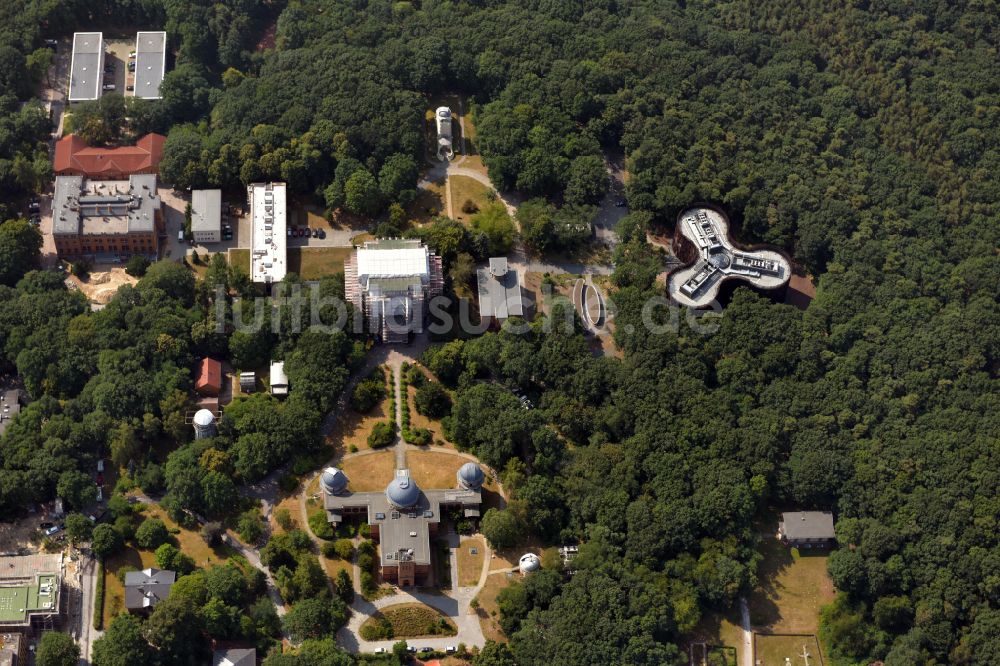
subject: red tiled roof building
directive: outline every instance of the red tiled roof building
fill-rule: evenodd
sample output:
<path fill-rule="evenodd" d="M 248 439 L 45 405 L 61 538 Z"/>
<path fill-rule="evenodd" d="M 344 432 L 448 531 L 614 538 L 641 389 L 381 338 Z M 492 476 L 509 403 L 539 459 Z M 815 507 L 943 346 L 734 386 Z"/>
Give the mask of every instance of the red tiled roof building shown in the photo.
<path fill-rule="evenodd" d="M 200 364 L 198 376 L 195 385 L 195 390 L 200 394 L 206 396 L 217 396 L 221 390 L 222 386 L 222 371 L 220 361 L 205 357 Z"/>
<path fill-rule="evenodd" d="M 163 148 L 166 138 L 158 134 L 152 133 L 144 136 L 133 146 L 124 146 L 116 148 L 96 148 L 88 146 L 82 138 L 73 134 L 65 136 L 55 144 L 54 169 L 56 175 L 81 175 L 92 179 L 115 180 L 123 180 L 134 174 L 156 174 L 163 154 Z"/>

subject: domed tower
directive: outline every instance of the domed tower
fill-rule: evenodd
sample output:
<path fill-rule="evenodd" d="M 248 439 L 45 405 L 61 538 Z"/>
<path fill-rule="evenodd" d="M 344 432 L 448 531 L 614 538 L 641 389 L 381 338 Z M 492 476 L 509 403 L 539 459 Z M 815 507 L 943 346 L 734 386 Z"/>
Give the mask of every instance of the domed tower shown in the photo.
<path fill-rule="evenodd" d="M 320 485 L 325 493 L 332 495 L 339 495 L 346 492 L 349 480 L 344 472 L 338 468 L 332 467 L 328 467 L 322 473 L 320 479 Z"/>
<path fill-rule="evenodd" d="M 408 473 L 400 474 L 398 474 L 386 487 L 385 494 L 388 501 L 392 506 L 398 509 L 406 509 L 412 507 L 418 503 L 421 492 L 416 483 L 409 477 Z"/>
<path fill-rule="evenodd" d="M 480 490 L 485 480 L 485 476 L 481 468 L 473 462 L 467 462 L 461 466 L 457 473 L 457 479 L 459 487 L 469 490 L 474 491 Z"/>
<path fill-rule="evenodd" d="M 195 413 L 193 420 L 193 424 L 195 432 L 195 439 L 201 439 L 211 437 L 216 434 L 215 415 L 209 409 L 202 409 Z"/>
<path fill-rule="evenodd" d="M 541 560 L 535 553 L 527 553 L 522 555 L 519 561 L 519 569 L 522 574 L 527 574 L 539 570 L 541 567 Z"/>

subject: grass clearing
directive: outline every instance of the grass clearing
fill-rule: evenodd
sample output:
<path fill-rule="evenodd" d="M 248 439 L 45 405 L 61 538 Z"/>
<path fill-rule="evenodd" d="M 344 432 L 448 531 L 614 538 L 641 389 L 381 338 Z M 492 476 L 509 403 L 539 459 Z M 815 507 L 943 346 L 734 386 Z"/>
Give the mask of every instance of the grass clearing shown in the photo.
<path fill-rule="evenodd" d="M 391 638 L 395 639 L 434 636 L 453 636 L 457 634 L 457 629 L 454 623 L 435 609 L 420 603 L 407 603 L 387 606 L 368 619 L 363 623 L 359 632 L 364 636 L 367 630 L 375 629 L 385 621 L 392 629 Z"/>
<path fill-rule="evenodd" d="M 789 662 L 793 666 L 817 666 L 821 663 L 818 639 L 813 635 L 769 635 L 754 633 L 754 663 L 760 666 L 786 666 Z"/>
<path fill-rule="evenodd" d="M 337 423 L 332 433 L 327 439 L 327 443 L 335 449 L 335 454 L 342 457 L 351 452 L 352 446 L 359 450 L 370 450 L 367 441 L 375 424 L 390 419 L 389 410 L 390 397 L 387 392 L 386 397 L 368 413 L 360 414 L 349 408 L 345 409 Z"/>
<path fill-rule="evenodd" d="M 451 190 L 453 213 L 458 220 L 468 224 L 475 213 L 487 208 L 491 202 L 488 196 L 492 190 L 473 178 L 466 176 L 453 176 L 449 178 Z M 462 210 L 468 200 L 479 210 L 468 213 Z"/>
<path fill-rule="evenodd" d="M 406 451 L 406 461 L 412 477 L 418 485 L 424 488 L 447 489 L 456 487 L 457 483 L 456 475 L 459 468 L 468 461 L 463 457 L 447 453 L 430 451 Z"/>
<path fill-rule="evenodd" d="M 482 537 L 477 536 L 473 537 L 462 537 L 457 553 L 458 585 L 462 587 L 471 587 L 477 584 L 481 574 L 486 551 L 486 545 Z M 476 550 L 476 554 L 472 554 L 471 550 Z"/>
<path fill-rule="evenodd" d="M 828 556 L 826 551 L 801 553 L 796 549 L 789 549 L 775 539 L 766 539 L 761 546 L 762 560 L 758 572 L 759 586 L 748 598 L 753 627 L 777 633 L 814 634 L 818 632 L 820 608 L 834 601 L 835 591 L 826 569 Z"/>
<path fill-rule="evenodd" d="M 445 214 L 446 198 L 444 180 L 428 182 L 427 186 L 417 190 L 417 197 L 405 208 L 408 218 L 419 225 L 429 222 L 435 217 Z"/>
<path fill-rule="evenodd" d="M 279 534 L 285 531 L 274 517 L 278 510 L 286 509 L 289 513 L 293 524 L 293 528 L 302 528 L 302 519 L 298 492 L 293 494 L 281 500 L 274 508 L 269 518 L 270 526 L 272 534 Z"/>
<path fill-rule="evenodd" d="M 325 276 L 343 272 L 344 268 L 344 262 L 354 249 L 350 247 L 296 247 L 287 249 L 288 271 L 296 273 L 304 280 L 317 280 Z"/>
<path fill-rule="evenodd" d="M 323 556 L 319 556 L 319 560 L 323 567 L 329 579 L 335 584 L 339 573 L 343 569 L 353 579 L 353 566 L 351 562 L 340 558 L 330 559 Z"/>
<path fill-rule="evenodd" d="M 729 666 L 725 660 L 726 656 L 717 656 L 713 662 L 713 652 L 719 652 L 728 655 L 731 649 L 737 651 L 742 642 L 742 630 L 740 624 L 738 609 L 732 609 L 724 614 L 714 613 L 703 616 L 688 638 L 690 643 L 705 643 L 709 649 L 709 665 Z M 695 657 L 700 657 L 700 648 L 696 648 Z M 727 648 L 720 650 L 713 650 L 713 648 Z M 682 648 L 687 649 L 683 643 Z M 731 666 L 736 666 L 735 661 Z"/>
<path fill-rule="evenodd" d="M 230 266 L 240 266 L 249 276 L 250 272 L 250 248 L 233 248 L 228 251 L 227 261 Z"/>
<path fill-rule="evenodd" d="M 238 553 L 230 547 L 224 545 L 213 548 L 209 546 L 198 532 L 181 527 L 169 517 L 163 509 L 156 505 L 147 505 L 145 513 L 146 517 L 157 518 L 163 521 L 178 543 L 178 548 L 193 559 L 197 567 L 202 568 L 215 564 L 222 563 L 230 557 Z"/>
<path fill-rule="evenodd" d="M 342 469 L 349 479 L 349 489 L 353 492 L 371 492 L 384 490 L 387 484 L 394 478 L 395 468 L 395 457 L 393 451 L 385 451 L 376 453 L 354 456 L 341 462 Z"/>
<path fill-rule="evenodd" d="M 484 636 L 488 640 L 493 640 L 499 642 L 506 642 L 507 638 L 498 624 L 499 614 L 496 598 L 500 591 L 510 585 L 516 579 L 517 574 L 496 573 L 489 575 L 477 598 L 479 605 L 477 613 Z"/>
<path fill-rule="evenodd" d="M 105 563 L 105 600 L 103 614 L 104 626 L 107 627 L 112 618 L 124 611 L 124 589 L 123 584 L 117 574 L 122 567 L 128 566 L 138 570 L 150 567 L 155 567 L 155 557 L 152 551 L 141 551 L 133 547 L 126 547 L 120 552 L 106 558 Z"/>

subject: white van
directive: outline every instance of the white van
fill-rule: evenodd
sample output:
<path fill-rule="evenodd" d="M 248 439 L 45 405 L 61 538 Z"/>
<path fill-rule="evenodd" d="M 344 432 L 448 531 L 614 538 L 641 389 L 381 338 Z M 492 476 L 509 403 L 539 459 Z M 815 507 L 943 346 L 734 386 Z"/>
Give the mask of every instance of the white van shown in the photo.
<path fill-rule="evenodd" d="M 184 242 L 184 232 L 185 231 L 181 230 L 178 233 L 178 242 Z"/>

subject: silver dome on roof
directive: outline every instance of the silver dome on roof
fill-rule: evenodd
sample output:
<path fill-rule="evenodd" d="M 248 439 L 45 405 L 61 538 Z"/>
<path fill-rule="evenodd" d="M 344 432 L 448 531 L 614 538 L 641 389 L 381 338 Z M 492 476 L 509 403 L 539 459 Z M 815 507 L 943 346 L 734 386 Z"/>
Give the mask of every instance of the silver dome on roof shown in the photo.
<path fill-rule="evenodd" d="M 389 503 L 398 508 L 407 508 L 411 507 L 417 503 L 420 497 L 420 490 L 416 483 L 407 475 L 397 476 L 388 484 L 385 491 L 386 497 Z"/>
<path fill-rule="evenodd" d="M 214 414 L 209 409 L 200 409 L 194 416 L 193 421 L 195 425 L 205 427 L 213 424 L 215 420 Z"/>
<path fill-rule="evenodd" d="M 348 479 L 343 471 L 334 467 L 328 467 L 323 472 L 320 478 L 320 485 L 326 493 L 333 495 L 338 495 L 342 493 L 347 489 Z"/>
<path fill-rule="evenodd" d="M 457 479 L 460 486 L 470 490 L 476 490 L 480 489 L 485 479 L 485 476 L 481 468 L 473 462 L 467 462 L 461 466 L 457 473 Z"/>

